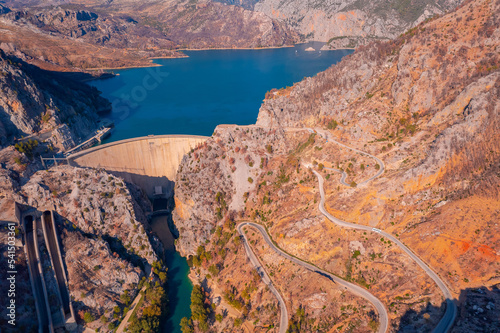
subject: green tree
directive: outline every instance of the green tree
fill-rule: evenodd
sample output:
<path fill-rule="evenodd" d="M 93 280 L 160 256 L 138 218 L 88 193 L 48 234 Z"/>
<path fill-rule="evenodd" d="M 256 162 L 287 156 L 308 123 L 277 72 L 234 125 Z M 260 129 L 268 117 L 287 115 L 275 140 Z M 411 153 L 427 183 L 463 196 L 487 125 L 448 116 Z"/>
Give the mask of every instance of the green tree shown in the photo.
<path fill-rule="evenodd" d="M 333 119 L 329 121 L 327 127 L 327 128 L 332 130 L 336 129 L 337 125 L 338 127 L 338 122 Z"/>
<path fill-rule="evenodd" d="M 215 277 L 219 274 L 219 269 L 215 264 L 211 264 L 213 265 L 210 265 L 208 269 L 211 275 Z"/>
<path fill-rule="evenodd" d="M 84 317 L 84 321 L 87 323 L 93 322 L 95 319 L 93 315 L 89 312 L 85 312 Z"/>
<path fill-rule="evenodd" d="M 192 292 L 191 297 L 191 306 L 190 306 L 192 314 L 192 319 L 196 321 L 200 324 L 201 323 L 205 323 L 207 319 L 208 313 L 207 309 L 205 308 L 204 299 L 204 295 L 203 288 L 199 285 L 195 285 Z"/>
<path fill-rule="evenodd" d="M 187 318 L 188 317 L 183 317 L 181 320 L 180 324 L 182 333 L 194 333 L 194 328 L 192 322 L 192 320 Z"/>
<path fill-rule="evenodd" d="M 234 321 L 234 325 L 235 327 L 239 327 L 243 324 L 243 320 L 240 318 L 236 318 Z"/>
<path fill-rule="evenodd" d="M 162 283 L 165 283 L 167 280 L 167 276 L 166 272 L 163 272 L 163 271 L 159 273 L 158 276 Z"/>
<path fill-rule="evenodd" d="M 120 300 L 127 306 L 129 305 L 131 300 L 130 296 L 128 292 L 128 290 L 125 290 L 123 294 L 121 295 L 120 296 Z"/>

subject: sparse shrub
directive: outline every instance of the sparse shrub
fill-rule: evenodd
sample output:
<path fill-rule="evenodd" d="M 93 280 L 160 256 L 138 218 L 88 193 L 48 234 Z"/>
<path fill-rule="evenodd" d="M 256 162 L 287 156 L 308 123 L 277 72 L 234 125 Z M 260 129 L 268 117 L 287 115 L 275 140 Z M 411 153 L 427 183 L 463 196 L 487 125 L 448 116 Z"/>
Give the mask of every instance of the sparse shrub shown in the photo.
<path fill-rule="evenodd" d="M 234 321 L 234 325 L 235 327 L 239 327 L 243 324 L 243 320 L 240 318 L 236 318 Z"/>
<path fill-rule="evenodd" d="M 338 125 L 338 122 L 335 120 L 333 119 L 328 122 L 327 127 L 328 129 L 335 130 Z"/>
<path fill-rule="evenodd" d="M 84 321 L 87 323 L 93 322 L 95 319 L 93 315 L 89 312 L 85 312 L 84 317 Z"/>

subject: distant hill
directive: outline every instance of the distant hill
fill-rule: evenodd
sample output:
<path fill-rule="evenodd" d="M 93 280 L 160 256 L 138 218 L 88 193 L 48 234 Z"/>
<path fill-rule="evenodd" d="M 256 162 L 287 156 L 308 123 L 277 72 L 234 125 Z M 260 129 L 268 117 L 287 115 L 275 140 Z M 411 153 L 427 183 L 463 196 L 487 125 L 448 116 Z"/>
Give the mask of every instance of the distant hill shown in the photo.
<path fill-rule="evenodd" d="M 139 3 L 134 1 L 60 1 L 46 2 L 34 1 L 6 1 L 12 6 L 11 10 L 6 7 L 0 11 L 0 27 L 12 33 L 0 35 L 0 46 L 6 51 L 45 68 L 56 66 L 72 70 L 92 68 L 116 68 L 148 65 L 150 57 L 178 57 L 184 55 L 174 50 L 184 48 L 200 49 L 205 48 L 253 48 L 291 45 L 299 41 L 298 34 L 285 23 L 271 18 L 263 13 L 251 11 L 238 6 L 229 6 L 214 2 L 172 1 L 148 1 Z"/>
<path fill-rule="evenodd" d="M 374 39 L 391 39 L 426 19 L 437 14 L 442 14 L 456 7 L 462 0 L 343 0 L 339 1 L 329 0 L 320 1 L 316 0 L 261 0 L 254 5 L 254 10 L 261 12 L 287 23 L 301 33 L 306 40 L 311 40 L 327 42 L 333 47 L 337 48 L 344 47 L 354 47 Z"/>

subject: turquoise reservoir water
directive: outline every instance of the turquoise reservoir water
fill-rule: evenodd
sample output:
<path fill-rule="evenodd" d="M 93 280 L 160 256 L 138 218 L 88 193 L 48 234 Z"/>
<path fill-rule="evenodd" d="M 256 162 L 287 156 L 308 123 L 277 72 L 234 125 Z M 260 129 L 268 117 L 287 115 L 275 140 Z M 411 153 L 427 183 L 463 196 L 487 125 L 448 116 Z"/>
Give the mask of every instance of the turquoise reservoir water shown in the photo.
<path fill-rule="evenodd" d="M 170 312 L 167 320 L 165 324 L 163 332 L 168 333 L 181 333 L 180 326 L 180 322 L 183 317 L 190 317 L 191 313 L 190 308 L 190 298 L 193 287 L 191 282 L 188 277 L 189 271 L 189 267 L 185 258 L 181 256 L 178 252 L 173 251 L 168 254 L 165 262 L 168 268 L 168 284 L 169 308 Z"/>
<path fill-rule="evenodd" d="M 352 51 L 348 50 L 306 52 L 305 48 L 311 46 L 317 49 L 322 45 L 307 43 L 290 48 L 255 50 L 229 50 L 185 51 L 189 58 L 154 60 L 162 67 L 115 70 L 118 76 L 109 79 L 90 82 L 95 86 L 113 103 L 113 112 L 106 117 L 115 123 L 115 128 L 108 142 L 140 136 L 167 134 L 184 134 L 211 135 L 218 124 L 233 124 L 246 125 L 255 123 L 259 109 L 266 92 L 274 88 L 289 86 L 307 76 L 312 76 L 324 70 Z M 190 297 L 192 286 L 187 276 L 189 270 L 186 260 L 167 244 L 172 244 L 168 230 L 164 230 L 165 222 L 153 223 L 153 229 L 160 235 L 165 235 L 163 241 L 169 249 L 166 261 L 168 268 L 170 311 L 164 333 L 181 333 L 179 325 L 181 318 L 190 316 Z"/>
<path fill-rule="evenodd" d="M 313 44 L 302 44 L 289 48 L 254 50 L 225 50 L 185 51 L 189 58 L 155 60 L 161 67 L 114 70 L 120 76 L 91 82 L 113 103 L 113 112 L 107 117 L 115 123 L 115 129 L 107 142 L 140 136 L 166 134 L 184 134 L 211 135 L 218 124 L 233 124 L 246 125 L 255 123 L 259 109 L 266 92 L 272 89 L 285 87 L 324 70 L 352 51 L 344 50 L 307 52 L 303 50 Z"/>

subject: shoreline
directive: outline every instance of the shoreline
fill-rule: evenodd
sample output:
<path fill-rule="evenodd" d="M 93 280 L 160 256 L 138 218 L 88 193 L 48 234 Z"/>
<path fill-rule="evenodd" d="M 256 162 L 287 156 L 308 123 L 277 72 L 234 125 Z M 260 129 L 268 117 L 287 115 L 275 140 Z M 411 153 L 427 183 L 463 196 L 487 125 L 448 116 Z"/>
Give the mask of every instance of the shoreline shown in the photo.
<path fill-rule="evenodd" d="M 150 57 L 146 59 L 150 60 L 149 64 L 132 66 L 125 66 L 114 68 L 103 67 L 101 68 L 91 68 L 86 70 L 93 71 L 97 71 L 102 70 L 106 71 L 140 68 L 157 67 L 164 66 L 153 62 L 153 60 L 160 59 L 178 59 L 189 58 L 189 56 L 181 52 L 182 56 L 170 56 Z M 255 48 L 247 47 L 216 48 L 202 48 L 196 49 L 190 48 L 176 49 L 173 51 L 206 51 L 215 50 L 213 51 L 222 50 L 264 50 L 273 49 L 290 48 L 305 44 L 311 43 L 311 41 L 307 42 L 297 43 L 292 45 L 278 46 L 272 46 Z M 355 50 L 355 48 L 337 48 L 335 49 L 330 49 L 324 50 L 320 49 L 317 51 L 324 51 L 347 50 Z M 97 77 L 97 78 L 90 79 L 87 81 L 106 79 Z"/>
<path fill-rule="evenodd" d="M 117 70 L 124 69 L 143 68 L 153 67 L 162 66 L 151 61 L 148 66 L 146 64 L 142 66 L 140 65 L 130 66 L 126 66 L 111 68 L 107 67 L 97 68 L 93 68 L 85 69 L 90 71 L 109 70 Z"/>
<path fill-rule="evenodd" d="M 106 67 L 90 68 L 85 69 L 91 71 L 108 70 L 119 70 L 123 69 L 144 68 L 162 66 L 162 65 L 154 63 L 152 60 L 159 59 L 176 59 L 189 58 L 189 56 L 185 54 L 181 53 L 181 56 L 166 56 L 150 57 L 146 59 L 150 60 L 150 65 L 146 65 L 146 64 L 142 66 L 138 65 L 134 66 L 125 66 L 113 68 Z M 190 48 L 176 49 L 172 51 L 196 51 L 219 50 L 255 50 L 274 49 L 295 47 L 296 45 L 305 44 L 303 43 L 298 43 L 293 45 L 279 46 L 274 46 L 255 48 L 248 47 L 246 48 L 242 47 L 220 48 L 204 48 L 194 49 Z"/>
<path fill-rule="evenodd" d="M 194 48 L 188 48 L 176 49 L 176 51 L 196 51 L 217 50 L 256 50 L 275 49 L 286 48 L 295 47 L 296 45 L 305 44 L 303 43 L 298 43 L 293 45 L 275 46 L 257 47 L 251 48 L 253 47 L 233 47 L 213 48 L 198 48 L 192 49 Z"/>

